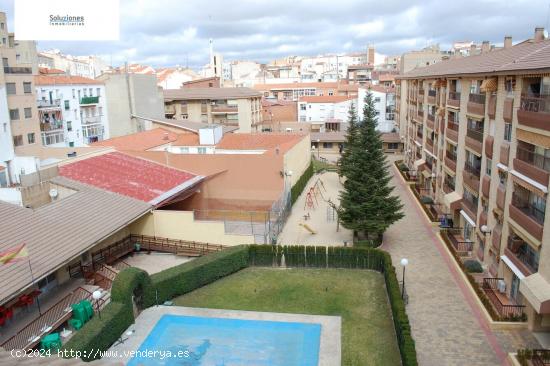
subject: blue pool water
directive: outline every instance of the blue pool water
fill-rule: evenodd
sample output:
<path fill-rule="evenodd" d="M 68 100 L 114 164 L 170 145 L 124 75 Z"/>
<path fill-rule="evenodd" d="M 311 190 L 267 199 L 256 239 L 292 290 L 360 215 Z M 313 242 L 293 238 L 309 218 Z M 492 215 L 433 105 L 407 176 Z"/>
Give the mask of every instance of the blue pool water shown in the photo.
<path fill-rule="evenodd" d="M 209 366 L 318 366 L 321 324 L 246 320 L 169 315 L 163 315 L 141 345 L 134 358 L 129 361 L 129 366 L 148 365 Z"/>

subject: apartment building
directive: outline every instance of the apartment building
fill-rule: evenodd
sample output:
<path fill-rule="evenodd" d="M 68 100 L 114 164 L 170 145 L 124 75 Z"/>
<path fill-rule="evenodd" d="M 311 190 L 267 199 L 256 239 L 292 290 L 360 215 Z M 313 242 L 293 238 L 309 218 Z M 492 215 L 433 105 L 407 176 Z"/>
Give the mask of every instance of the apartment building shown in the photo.
<path fill-rule="evenodd" d="M 364 85 L 370 83 L 372 80 L 372 72 L 375 66 L 370 64 L 366 64 L 364 65 L 352 65 L 348 66 L 347 71 L 347 79 L 350 84 L 357 84 Z"/>
<path fill-rule="evenodd" d="M 185 89 L 172 89 L 164 90 L 165 114 L 166 118 L 170 118 L 198 122 L 219 124 L 223 126 L 238 126 L 237 132 L 246 133 L 257 131 L 262 122 L 262 116 L 261 93 L 249 88 L 187 88 Z"/>
<path fill-rule="evenodd" d="M 94 78 L 98 76 L 102 73 L 110 69 L 110 66 L 98 56 L 91 55 L 85 56 L 76 56 L 66 55 L 55 49 L 54 50 L 42 51 L 38 53 L 38 66 L 43 68 L 64 70 L 63 71 L 70 75 L 90 78 Z"/>
<path fill-rule="evenodd" d="M 105 86 L 101 81 L 78 76 L 48 74 L 35 76 L 36 101 L 40 126 L 42 145 L 49 147 L 60 147 L 64 146 L 75 147 L 81 147 L 104 139 L 109 138 L 109 124 L 107 110 L 107 103 L 105 99 Z"/>
<path fill-rule="evenodd" d="M 412 171 L 416 170 L 419 182 L 426 195 L 430 195 L 447 217 L 447 226 L 453 226 L 451 237 L 454 246 L 464 256 L 479 260 L 485 269 L 483 286 L 496 311 L 505 316 L 526 314 L 531 330 L 550 330 L 550 207 L 548 195 L 550 171 L 550 41 L 545 38 L 543 28 L 537 28 L 533 39 L 513 45 L 509 37 L 504 43 L 505 47 L 496 51 L 486 46 L 479 55 L 451 59 L 405 73 L 398 77 L 397 94 L 398 120 L 405 143 L 406 161 Z"/>
<path fill-rule="evenodd" d="M 37 121 L 37 109 L 35 104 L 34 85 L 34 76 L 37 72 L 36 64 L 31 61 L 33 52 L 34 42 L 14 41 L 14 34 L 8 32 L 6 13 L 0 12 L 0 54 L 2 58 L 3 66 L 0 70 L 0 177 L 0 185 L 4 186 L 15 183 L 17 179 L 17 173 L 25 170 L 24 159 L 17 159 L 16 156 L 26 149 L 41 146 L 39 125 Z"/>
<path fill-rule="evenodd" d="M 377 130 L 386 133 L 395 132 L 398 127 L 395 122 L 395 88 L 381 85 L 371 85 L 365 88 L 359 88 L 357 112 L 360 119 L 362 119 L 362 113 L 364 106 L 364 100 L 368 91 L 372 94 L 378 122 L 377 126 Z"/>
<path fill-rule="evenodd" d="M 443 60 L 446 54 L 440 50 L 439 45 L 427 47 L 421 50 L 408 52 L 401 55 L 399 62 L 399 69 L 400 73 L 406 73 L 416 68 L 421 68 L 427 66 L 432 65 Z"/>
<path fill-rule="evenodd" d="M 265 98 L 288 101 L 298 101 L 298 98 L 310 96 L 357 96 L 359 86 L 346 83 L 347 82 L 303 82 L 299 83 L 255 84 L 254 89 L 262 93 Z"/>
<path fill-rule="evenodd" d="M 348 120 L 349 115 L 349 111 L 352 105 L 357 107 L 357 97 L 337 96 L 306 96 L 300 98 L 297 104 L 298 116 L 298 121 L 311 123 L 311 130 L 323 132 L 326 130 L 331 131 L 341 131 L 340 124 Z"/>

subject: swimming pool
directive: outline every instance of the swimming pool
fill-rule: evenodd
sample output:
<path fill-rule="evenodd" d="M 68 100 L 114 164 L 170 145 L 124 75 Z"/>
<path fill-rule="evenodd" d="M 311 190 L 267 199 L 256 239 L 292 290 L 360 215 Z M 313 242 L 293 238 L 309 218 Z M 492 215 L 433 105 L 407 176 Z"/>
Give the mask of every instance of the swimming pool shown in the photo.
<path fill-rule="evenodd" d="M 164 314 L 137 350 L 136 356 L 129 361 L 129 366 L 148 365 L 211 366 L 318 366 L 321 324 L 312 323 L 286 322 L 186 316 Z"/>

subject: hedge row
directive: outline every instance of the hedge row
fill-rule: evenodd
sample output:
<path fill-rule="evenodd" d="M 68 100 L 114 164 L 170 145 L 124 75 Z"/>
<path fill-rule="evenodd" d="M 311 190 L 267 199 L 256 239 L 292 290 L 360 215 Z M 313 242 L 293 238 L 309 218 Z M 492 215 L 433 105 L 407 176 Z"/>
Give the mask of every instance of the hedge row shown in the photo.
<path fill-rule="evenodd" d="M 144 294 L 144 306 L 148 307 L 156 304 L 160 304 L 224 277 L 248 266 L 248 246 L 242 245 L 230 248 L 198 258 L 190 262 L 170 268 L 155 274 L 151 275 L 151 286 L 147 288 Z"/>
<path fill-rule="evenodd" d="M 291 203 L 294 204 L 303 191 L 305 189 L 308 182 L 312 176 L 313 176 L 314 172 L 313 162 L 311 161 L 309 166 L 298 180 L 291 189 Z"/>
<path fill-rule="evenodd" d="M 125 330 L 134 322 L 133 310 L 132 305 L 112 301 L 101 310 L 101 319 L 96 315 L 79 330 L 63 347 L 64 350 L 80 352 L 81 359 L 88 362 L 100 358 L 100 351 L 105 351 L 114 343 L 118 340 Z"/>
<path fill-rule="evenodd" d="M 424 211 L 432 223 L 433 222 L 439 222 L 439 220 L 435 213 L 430 210 L 427 205 L 423 203 L 420 194 L 414 185 L 411 185 L 410 188 L 416 198 Z"/>

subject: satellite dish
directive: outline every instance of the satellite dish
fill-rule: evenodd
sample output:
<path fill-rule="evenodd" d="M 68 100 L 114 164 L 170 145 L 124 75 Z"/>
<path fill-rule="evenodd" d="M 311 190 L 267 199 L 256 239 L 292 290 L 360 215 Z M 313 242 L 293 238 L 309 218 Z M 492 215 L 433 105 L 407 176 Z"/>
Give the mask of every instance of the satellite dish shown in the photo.
<path fill-rule="evenodd" d="M 56 199 L 58 196 L 58 190 L 56 189 L 50 189 L 49 191 L 49 195 L 52 200 Z"/>

